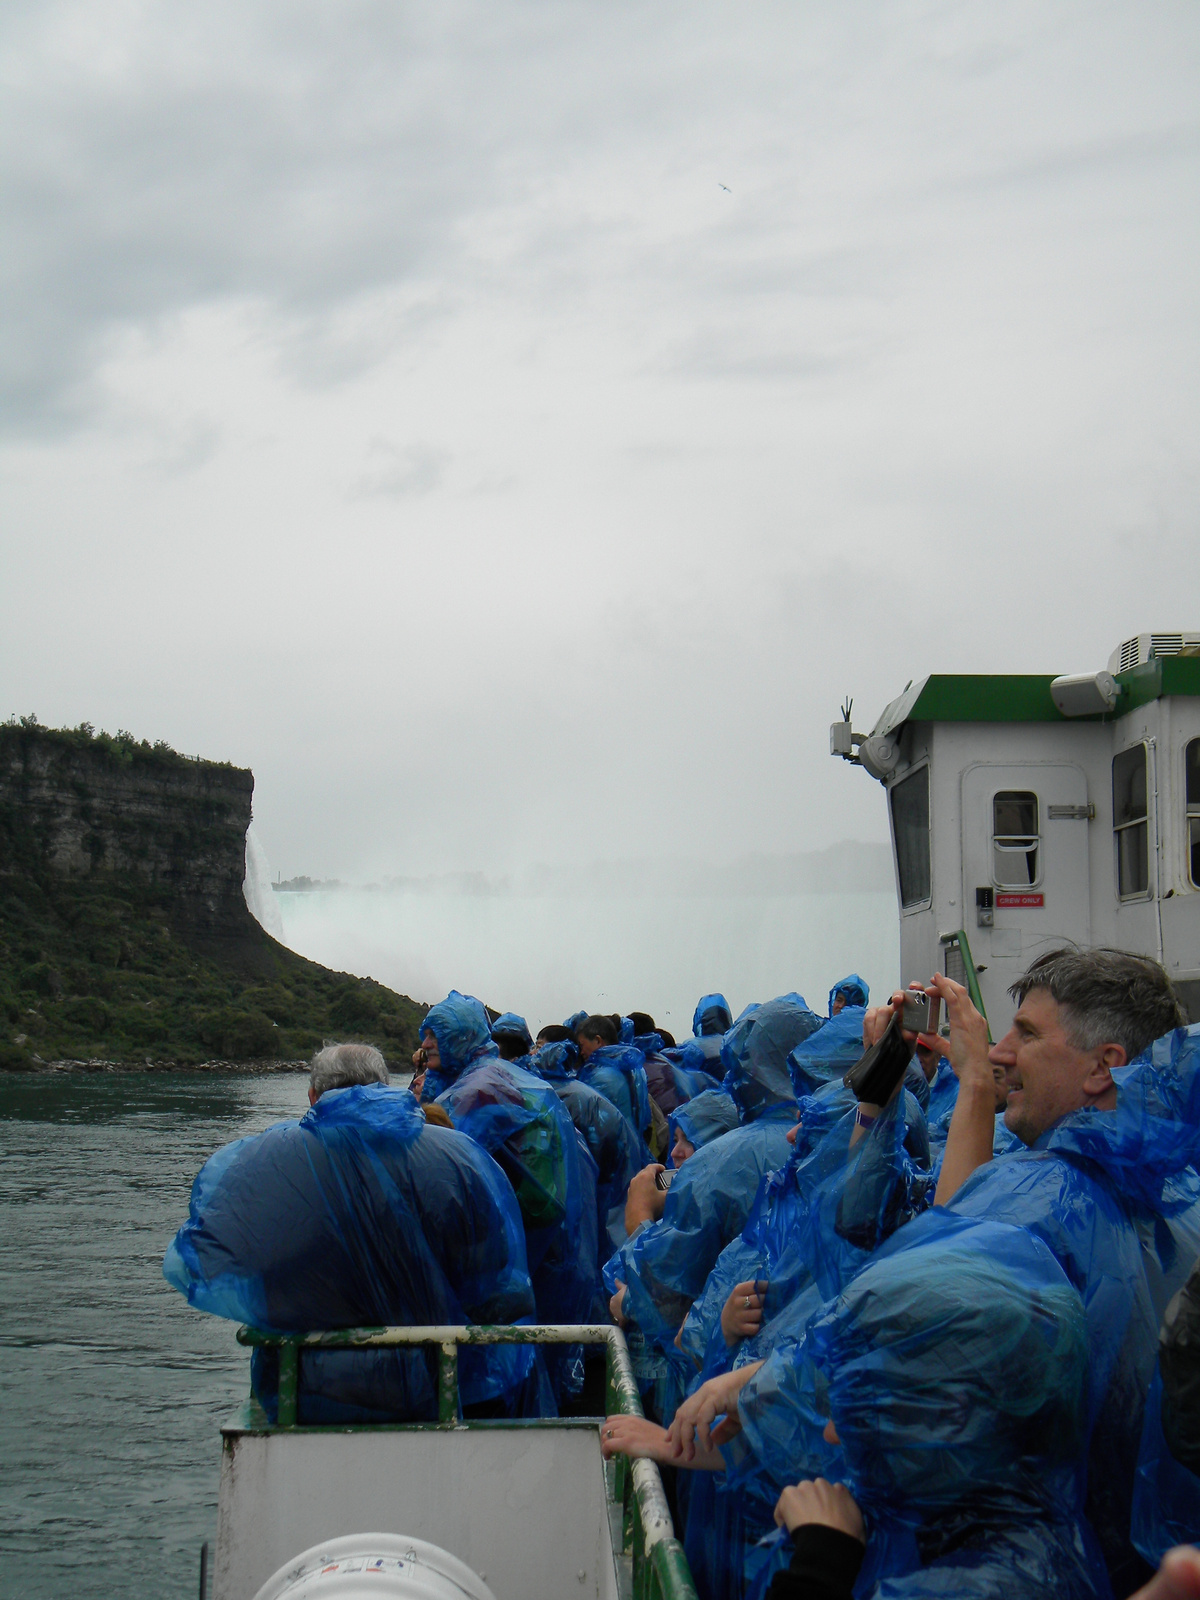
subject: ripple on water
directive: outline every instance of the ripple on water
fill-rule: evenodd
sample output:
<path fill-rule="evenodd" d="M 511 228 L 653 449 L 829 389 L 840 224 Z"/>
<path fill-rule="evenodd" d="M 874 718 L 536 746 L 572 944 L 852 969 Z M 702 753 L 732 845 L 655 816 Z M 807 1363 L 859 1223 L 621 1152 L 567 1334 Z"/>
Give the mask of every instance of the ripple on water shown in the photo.
<path fill-rule="evenodd" d="M 203 1160 L 219 1145 L 304 1111 L 306 1080 L 300 1074 L 255 1078 L 176 1075 L 113 1074 L 0 1078 L 0 1590 L 35 1600 L 125 1600 L 195 1596 L 200 1543 L 215 1534 L 220 1422 L 244 1396 L 248 1366 L 230 1323 L 195 1312 L 161 1278 L 162 1253 L 186 1213 L 191 1183 Z"/>

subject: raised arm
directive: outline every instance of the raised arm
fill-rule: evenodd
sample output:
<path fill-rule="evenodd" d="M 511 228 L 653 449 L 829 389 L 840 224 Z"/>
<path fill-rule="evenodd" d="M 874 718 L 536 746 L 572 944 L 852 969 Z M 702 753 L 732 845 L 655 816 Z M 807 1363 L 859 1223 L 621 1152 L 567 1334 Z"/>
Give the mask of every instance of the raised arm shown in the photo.
<path fill-rule="evenodd" d="M 965 987 L 937 973 L 930 982 L 942 999 L 950 1026 L 950 1038 L 944 1050 L 959 1081 L 958 1098 L 951 1118 L 935 1199 L 937 1205 L 947 1204 L 978 1167 L 992 1160 L 996 1099 L 995 1080 L 988 1054 L 989 1048 L 987 1023 L 974 1006 Z M 921 1042 L 932 1046 L 940 1042 L 922 1036 Z"/>

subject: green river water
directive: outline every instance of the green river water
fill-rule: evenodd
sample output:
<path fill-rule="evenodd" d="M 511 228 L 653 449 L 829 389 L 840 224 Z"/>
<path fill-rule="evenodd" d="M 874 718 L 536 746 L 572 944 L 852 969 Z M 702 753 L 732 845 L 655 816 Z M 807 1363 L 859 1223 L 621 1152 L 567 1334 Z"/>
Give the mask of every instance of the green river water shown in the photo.
<path fill-rule="evenodd" d="M 191 1181 L 206 1157 L 220 1145 L 306 1109 L 307 1078 L 299 1073 L 274 1076 L 108 1074 L 0 1077 L 0 1596 L 7 1600 L 191 1600 L 197 1594 L 200 1543 L 215 1536 L 220 1421 L 241 1401 L 248 1383 L 248 1355 L 234 1342 L 235 1325 L 194 1311 L 160 1276 L 163 1251 L 187 1211 Z"/>

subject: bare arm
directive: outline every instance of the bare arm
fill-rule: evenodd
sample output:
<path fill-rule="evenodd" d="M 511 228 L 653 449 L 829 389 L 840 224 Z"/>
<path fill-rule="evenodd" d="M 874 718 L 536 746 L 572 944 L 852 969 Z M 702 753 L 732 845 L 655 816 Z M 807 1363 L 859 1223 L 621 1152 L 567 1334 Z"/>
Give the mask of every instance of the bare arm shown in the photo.
<path fill-rule="evenodd" d="M 950 1039 L 945 1052 L 959 1081 L 958 1097 L 951 1119 L 935 1199 L 937 1205 L 946 1205 L 978 1167 L 992 1160 L 995 1119 L 995 1082 L 988 1056 L 987 1023 L 973 1005 L 966 988 L 937 973 L 930 984 L 941 995 L 950 1025 Z"/>

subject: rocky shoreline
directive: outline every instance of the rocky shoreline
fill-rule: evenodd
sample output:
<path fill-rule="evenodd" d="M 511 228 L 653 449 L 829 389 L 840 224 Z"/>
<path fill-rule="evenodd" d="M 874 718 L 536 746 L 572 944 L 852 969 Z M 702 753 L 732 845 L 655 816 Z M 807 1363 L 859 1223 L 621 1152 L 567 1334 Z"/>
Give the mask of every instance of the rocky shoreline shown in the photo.
<path fill-rule="evenodd" d="M 282 1060 L 273 1058 L 250 1060 L 210 1060 L 202 1062 L 185 1062 L 169 1060 L 134 1062 L 117 1062 L 96 1058 L 86 1060 L 66 1059 L 42 1061 L 33 1056 L 27 1066 L 8 1070 L 11 1076 L 26 1076 L 38 1074 L 103 1074 L 142 1074 L 175 1073 L 252 1076 L 285 1073 L 307 1073 L 310 1065 L 309 1060 Z"/>

